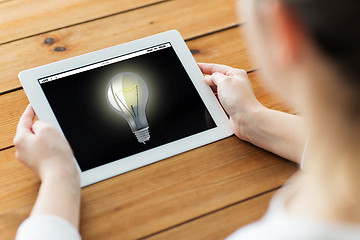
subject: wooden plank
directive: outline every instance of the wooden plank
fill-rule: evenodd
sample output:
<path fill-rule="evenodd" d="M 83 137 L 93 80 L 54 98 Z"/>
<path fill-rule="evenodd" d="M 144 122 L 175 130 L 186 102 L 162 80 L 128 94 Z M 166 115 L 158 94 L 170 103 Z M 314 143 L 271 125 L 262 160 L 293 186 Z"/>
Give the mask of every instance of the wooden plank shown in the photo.
<path fill-rule="evenodd" d="M 182 154 L 87 187 L 82 190 L 81 231 L 84 240 L 89 239 L 133 239 L 143 237 L 152 234 L 227 206 L 282 185 L 296 170 L 296 165 L 291 163 L 240 140 L 234 136 Z M 14 148 L 0 151 L 0 239 L 9 239 L 14 237 L 17 227 L 29 214 L 35 199 L 39 184 L 32 174 L 14 158 Z"/>
<path fill-rule="evenodd" d="M 28 103 L 29 103 L 24 91 L 22 89 L 14 92 L 8 93 L 0 96 L 0 109 L 3 109 L 0 113 L 0 122 L 2 123 L 0 126 L 0 149 L 11 146 L 13 143 L 13 139 L 15 134 L 16 128 L 17 123 L 20 116 L 26 107 Z M 281 101 L 268 90 L 263 85 L 256 73 L 249 74 L 249 76 L 253 86 L 255 94 L 258 99 L 262 103 L 267 107 L 286 112 L 293 113 L 296 112 L 290 109 L 286 104 Z M 233 63 L 229 61 L 229 66 Z M 200 56 L 201 53 L 194 57 Z M 235 61 L 233 65 L 236 65 Z"/>
<path fill-rule="evenodd" d="M 226 208 L 216 212 L 194 220 L 166 231 L 160 233 L 145 239 L 151 240 L 184 239 L 210 240 L 223 239 L 227 237 L 242 226 L 252 223 L 260 219 L 266 211 L 271 198 L 276 191 L 271 192 L 238 204 Z"/>
<path fill-rule="evenodd" d="M 190 41 L 186 42 L 189 48 L 198 62 L 211 62 L 215 63 L 228 65 L 248 71 L 250 71 L 259 67 L 251 62 L 251 56 L 247 46 L 242 31 L 244 27 L 241 26 L 226 30 Z"/>
<path fill-rule="evenodd" d="M 0 46 L 0 56 L 7 56 L 0 59 L 0 63 L 2 74 L 0 81 L 0 93 L 16 88 L 21 87 L 17 77 L 20 71 L 30 68 L 82 54 L 119 44 L 168 30 L 174 29 L 178 29 L 182 34 L 185 39 L 191 38 L 214 31 L 238 24 L 240 20 L 236 18 L 235 4 L 236 0 L 211 0 L 213 1 L 201 0 L 196 1 L 190 0 L 175 0 L 167 2 L 113 16 L 39 35 Z M 46 44 L 46 39 L 53 39 L 55 42 Z"/>
<path fill-rule="evenodd" d="M 6 1 L 0 1 L 0 44 L 33 35 L 68 26 L 114 14 L 162 1 L 160 0 L 107 0 L 103 1 L 91 0 L 34 0 L 30 1 L 26 0 L 10 0 Z"/>
<path fill-rule="evenodd" d="M 19 90 L 14 92 L 3 95 L 0 96 L 0 110 L 1 108 L 0 117 L 0 123 L 1 121 L 0 130 L 0 149 L 13 145 L 13 139 L 15 135 L 17 123 L 22 113 L 25 109 L 29 102 L 23 90 Z"/>

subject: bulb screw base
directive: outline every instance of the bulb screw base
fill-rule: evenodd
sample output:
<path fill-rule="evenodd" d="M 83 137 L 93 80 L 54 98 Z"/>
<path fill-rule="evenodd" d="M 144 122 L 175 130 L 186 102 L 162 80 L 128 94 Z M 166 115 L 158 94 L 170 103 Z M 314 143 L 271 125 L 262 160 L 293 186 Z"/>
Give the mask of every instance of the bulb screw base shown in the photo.
<path fill-rule="evenodd" d="M 136 137 L 138 141 L 138 142 L 146 144 L 145 143 L 147 140 L 148 142 L 150 138 L 149 127 L 147 127 L 142 129 L 141 129 L 137 131 L 133 132 Z"/>

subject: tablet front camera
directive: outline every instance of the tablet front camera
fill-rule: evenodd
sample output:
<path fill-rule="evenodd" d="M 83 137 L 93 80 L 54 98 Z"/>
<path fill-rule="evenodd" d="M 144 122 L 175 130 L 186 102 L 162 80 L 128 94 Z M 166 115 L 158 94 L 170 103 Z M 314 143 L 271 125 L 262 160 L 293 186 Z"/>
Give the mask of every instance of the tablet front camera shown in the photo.
<path fill-rule="evenodd" d="M 107 94 L 106 94 L 108 102 L 112 109 L 122 116 L 127 122 L 137 139 L 139 143 L 144 143 L 150 139 L 149 128 L 147 120 L 145 111 L 149 96 L 149 91 L 147 86 L 145 82 L 138 74 L 131 72 L 124 72 L 116 75 L 112 77 L 108 84 L 107 89 Z"/>

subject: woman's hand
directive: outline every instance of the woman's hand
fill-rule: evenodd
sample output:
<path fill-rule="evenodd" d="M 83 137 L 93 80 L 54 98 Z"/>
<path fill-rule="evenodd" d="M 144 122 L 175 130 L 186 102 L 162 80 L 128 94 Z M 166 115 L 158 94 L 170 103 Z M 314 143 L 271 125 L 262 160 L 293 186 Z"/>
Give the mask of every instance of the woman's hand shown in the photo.
<path fill-rule="evenodd" d="M 252 112 L 257 110 L 264 109 L 264 106 L 256 99 L 246 71 L 229 67 L 224 65 L 213 64 L 199 63 L 200 68 L 205 75 L 204 80 L 212 88 L 214 92 L 217 92 L 219 100 L 225 110 L 229 116 L 232 129 L 235 134 L 241 139 L 248 141 L 245 126 Z"/>
<path fill-rule="evenodd" d="M 229 114 L 231 127 L 236 136 L 243 140 L 253 143 L 255 145 L 295 162 L 300 163 L 302 157 L 306 135 L 306 129 L 301 117 L 296 116 L 269 109 L 263 106 L 256 98 L 246 72 L 241 70 L 222 65 L 200 63 L 199 66 L 205 75 L 205 82 L 212 87 L 213 91 L 218 93 L 219 100 L 226 112 Z"/>
<path fill-rule="evenodd" d="M 78 171 L 76 167 L 75 160 L 71 149 L 67 141 L 60 132 L 53 127 L 41 121 L 36 121 L 33 123 L 35 116 L 35 114 L 31 106 L 29 105 L 21 117 L 18 124 L 17 131 L 14 141 L 16 152 L 16 157 L 36 174 L 42 181 L 48 178 L 61 175 L 63 176 L 72 177 L 78 181 L 79 175 Z"/>
<path fill-rule="evenodd" d="M 17 158 L 34 172 L 41 180 L 41 185 L 36 202 L 32 211 L 31 215 L 55 215 L 63 218 L 67 220 L 77 228 L 79 225 L 80 201 L 80 178 L 79 174 L 72 151 L 68 143 L 62 134 L 53 127 L 41 121 L 34 122 L 35 114 L 30 104 L 21 117 L 18 124 L 17 131 L 14 141 Z"/>

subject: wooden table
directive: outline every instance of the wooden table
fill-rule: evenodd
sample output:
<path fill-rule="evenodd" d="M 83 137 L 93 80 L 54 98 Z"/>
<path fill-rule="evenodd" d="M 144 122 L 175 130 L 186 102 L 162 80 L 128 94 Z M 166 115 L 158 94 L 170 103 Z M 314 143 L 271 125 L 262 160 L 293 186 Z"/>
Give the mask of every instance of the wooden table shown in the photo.
<path fill-rule="evenodd" d="M 171 29 L 179 29 L 197 61 L 221 63 L 248 70 L 257 98 L 267 107 L 293 113 L 291 109 L 268 92 L 259 81 L 256 66 L 249 63 L 249 55 L 240 31 L 244 22 L 236 16 L 235 0 L 102 0 L 0 0 L 0 136 L 0 239 L 13 239 L 18 226 L 29 214 L 34 203 L 40 183 L 32 173 L 16 160 L 12 141 L 15 133 L 16 124 L 28 102 L 16 75 L 22 70 L 122 43 Z M 298 169 L 295 165 L 272 154 L 240 140 L 234 136 L 87 187 L 82 190 L 81 233 L 84 239 L 222 239 L 238 228 L 259 219 L 266 209 L 271 195 Z"/>

